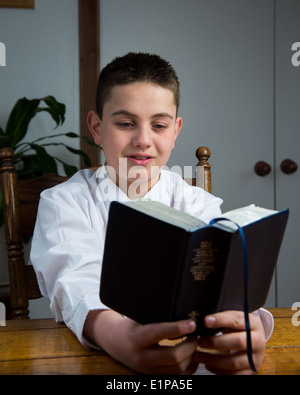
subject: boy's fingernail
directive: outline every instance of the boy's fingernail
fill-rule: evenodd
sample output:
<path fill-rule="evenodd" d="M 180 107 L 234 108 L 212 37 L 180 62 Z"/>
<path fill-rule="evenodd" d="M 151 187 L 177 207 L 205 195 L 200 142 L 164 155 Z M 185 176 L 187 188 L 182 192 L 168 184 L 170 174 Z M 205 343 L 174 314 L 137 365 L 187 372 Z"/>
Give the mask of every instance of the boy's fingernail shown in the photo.
<path fill-rule="evenodd" d="M 205 325 L 208 327 L 214 327 L 216 320 L 217 319 L 213 316 L 209 316 L 205 317 Z"/>
<path fill-rule="evenodd" d="M 195 331 L 196 327 L 196 325 L 195 321 L 189 321 L 188 324 L 188 330 L 191 332 Z"/>

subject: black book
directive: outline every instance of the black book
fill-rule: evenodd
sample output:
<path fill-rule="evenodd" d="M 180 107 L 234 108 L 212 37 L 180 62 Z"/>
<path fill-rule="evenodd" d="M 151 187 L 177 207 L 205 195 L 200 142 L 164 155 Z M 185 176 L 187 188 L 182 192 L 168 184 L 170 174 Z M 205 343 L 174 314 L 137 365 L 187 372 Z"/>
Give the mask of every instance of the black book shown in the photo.
<path fill-rule="evenodd" d="M 110 207 L 101 278 L 100 295 L 101 301 L 108 307 L 142 324 L 158 322 L 168 322 L 191 318 L 197 322 L 197 334 L 205 335 L 212 333 L 203 327 L 203 318 L 208 314 L 228 310 L 244 310 L 244 251 L 240 232 L 235 224 L 242 228 L 246 240 L 248 269 L 248 304 L 249 312 L 255 311 L 264 305 L 268 294 L 279 253 L 289 213 L 288 209 L 279 212 L 258 207 L 253 205 L 231 211 L 221 216 L 231 221 L 223 221 L 209 225 L 192 216 L 169 207 L 159 202 L 142 200 L 119 203 L 112 202 Z"/>

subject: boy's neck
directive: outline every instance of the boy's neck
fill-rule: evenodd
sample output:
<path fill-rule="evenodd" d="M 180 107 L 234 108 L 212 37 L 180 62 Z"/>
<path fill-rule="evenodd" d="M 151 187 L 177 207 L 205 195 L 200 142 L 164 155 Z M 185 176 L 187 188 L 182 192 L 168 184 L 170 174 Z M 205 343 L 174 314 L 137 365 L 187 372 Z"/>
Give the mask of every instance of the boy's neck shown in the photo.
<path fill-rule="evenodd" d="M 106 170 L 109 176 L 114 183 L 132 200 L 140 199 L 144 197 L 153 187 L 160 179 L 161 172 L 157 173 L 154 178 L 153 176 L 150 180 L 143 181 L 139 181 L 139 179 L 133 180 L 135 181 L 130 182 L 126 179 L 121 179 L 117 176 L 115 172 L 111 172 L 109 166 L 106 166 Z"/>

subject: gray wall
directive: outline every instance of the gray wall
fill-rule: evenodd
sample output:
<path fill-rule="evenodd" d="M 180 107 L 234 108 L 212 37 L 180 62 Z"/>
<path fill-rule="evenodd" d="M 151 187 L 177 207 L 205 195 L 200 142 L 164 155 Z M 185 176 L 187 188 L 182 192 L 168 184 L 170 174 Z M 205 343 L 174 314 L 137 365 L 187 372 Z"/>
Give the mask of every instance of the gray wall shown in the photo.
<path fill-rule="evenodd" d="M 66 104 L 66 120 L 62 128 L 56 130 L 62 132 L 73 131 L 79 133 L 79 87 L 78 12 L 76 0 L 35 0 L 35 10 L 26 9 L 0 8 L 0 41 L 6 45 L 6 67 L 0 67 L 0 126 L 4 128 L 10 111 L 17 100 L 24 96 L 30 99 L 43 97 L 49 95 L 55 96 L 57 100 Z M 55 133 L 53 129 L 55 125 L 52 119 L 46 114 L 40 114 L 32 122 L 28 136 L 28 140 Z M 74 164 L 74 158 L 63 150 L 62 152 L 65 158 L 69 157 Z M 78 141 L 74 141 L 74 145 L 78 148 Z M 77 159 L 75 165 L 79 165 Z M 69 144 L 73 144 L 72 139 Z"/>
<path fill-rule="evenodd" d="M 30 99 L 43 97 L 51 94 L 58 100 L 66 104 L 66 121 L 60 129 L 56 129 L 57 133 L 72 131 L 79 133 L 79 82 L 78 17 L 77 0 L 35 0 L 35 9 L 20 9 L 0 8 L 0 41 L 6 45 L 6 67 L 0 67 L 0 126 L 4 128 L 10 111 L 17 100 L 25 96 Z M 40 114 L 31 122 L 27 141 L 43 136 L 56 133 L 53 129 L 55 125 L 51 118 L 46 114 Z M 4 235 L 3 229 L 0 229 L 0 283 L 6 283 L 8 278 L 5 252 Z M 49 315 L 48 304 L 45 300 L 33 302 L 31 317 Z M 79 165 L 79 160 L 64 150 L 57 148 L 48 150 L 67 160 L 70 164 Z M 67 143 L 77 148 L 79 143 L 68 139 Z"/>
<path fill-rule="evenodd" d="M 158 53 L 170 61 L 178 72 L 181 83 L 182 99 L 180 113 L 184 121 L 182 131 L 168 165 L 195 166 L 197 161 L 194 152 L 199 145 L 207 145 L 212 149 L 213 181 L 213 192 L 225 199 L 224 209 L 245 204 L 254 200 L 255 196 L 253 189 L 244 185 L 247 191 L 246 197 L 232 198 L 232 193 L 238 180 L 243 181 L 246 170 L 238 174 L 236 170 L 241 161 L 241 150 L 247 145 L 247 152 L 243 152 L 243 159 L 251 164 L 251 178 L 254 164 L 262 156 L 271 156 L 273 152 L 273 54 L 273 0 L 186 0 L 154 0 L 150 2 L 143 0 L 101 0 L 101 65 L 105 64 L 115 56 L 131 51 L 146 51 Z M 267 190 L 260 199 L 260 204 L 273 205 L 272 191 Z M 261 136 L 262 142 L 260 146 L 254 142 L 253 134 Z M 269 152 L 263 154 L 267 145 Z"/>

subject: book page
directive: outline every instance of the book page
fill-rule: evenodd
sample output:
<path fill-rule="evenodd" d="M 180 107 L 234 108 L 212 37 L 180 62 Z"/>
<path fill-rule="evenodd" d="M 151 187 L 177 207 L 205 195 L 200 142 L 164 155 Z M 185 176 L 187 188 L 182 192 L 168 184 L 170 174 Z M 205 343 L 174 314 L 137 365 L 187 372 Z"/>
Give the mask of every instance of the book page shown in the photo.
<path fill-rule="evenodd" d="M 276 213 L 277 213 L 277 211 L 269 209 L 262 208 L 254 205 L 255 204 L 251 204 L 251 205 L 244 207 L 232 210 L 223 214 L 222 213 L 222 217 L 227 218 L 236 223 L 242 227 L 254 222 L 255 222 L 265 217 L 267 217 Z M 231 227 L 229 222 L 227 226 Z M 224 224 L 225 226 L 225 221 Z"/>
<path fill-rule="evenodd" d="M 158 219 L 168 223 L 182 228 L 189 231 L 207 225 L 207 224 L 197 218 L 156 201 L 139 199 L 134 201 L 124 202 L 123 204 Z M 251 205 L 229 211 L 220 216 L 230 220 L 242 227 L 278 212 L 277 211 L 263 208 L 251 204 Z M 222 221 L 213 225 L 232 232 L 238 230 L 235 224 L 227 221 Z"/>
<path fill-rule="evenodd" d="M 135 209 L 153 217 L 159 219 L 172 225 L 180 227 L 186 230 L 192 230 L 199 227 L 207 225 L 206 223 L 202 221 L 197 218 L 156 201 L 146 200 L 139 200 L 122 203 Z"/>

